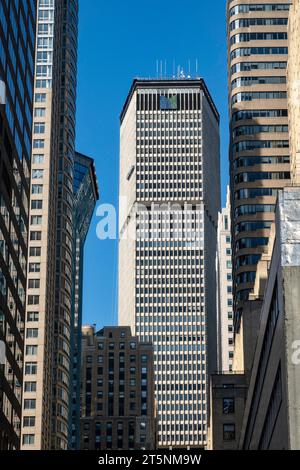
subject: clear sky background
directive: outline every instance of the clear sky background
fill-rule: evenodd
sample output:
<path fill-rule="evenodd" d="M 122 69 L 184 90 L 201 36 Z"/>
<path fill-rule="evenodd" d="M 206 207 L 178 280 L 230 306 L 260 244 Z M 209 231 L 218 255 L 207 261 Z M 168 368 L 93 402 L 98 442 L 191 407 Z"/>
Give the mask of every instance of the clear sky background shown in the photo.
<path fill-rule="evenodd" d="M 170 0 L 80 0 L 79 23 L 79 54 L 77 120 L 77 150 L 94 158 L 98 177 L 101 197 L 99 203 L 111 203 L 117 208 L 118 200 L 119 168 L 119 115 L 134 77 L 156 77 L 156 60 L 167 61 L 168 76 L 173 74 L 173 61 L 188 73 L 190 59 L 192 73 L 198 58 L 198 74 L 204 78 L 221 115 L 221 155 L 222 177 L 222 199 L 224 204 L 228 179 L 228 121 L 227 88 L 226 23 L 226 0 L 209 1 L 201 0 L 190 0 L 186 1 Z M 96 236 L 96 226 L 99 221 L 95 215 L 92 222 L 85 250 L 83 319 L 84 323 L 96 323 L 98 327 L 113 325 L 117 324 L 117 281 L 118 241 L 99 241 Z"/>

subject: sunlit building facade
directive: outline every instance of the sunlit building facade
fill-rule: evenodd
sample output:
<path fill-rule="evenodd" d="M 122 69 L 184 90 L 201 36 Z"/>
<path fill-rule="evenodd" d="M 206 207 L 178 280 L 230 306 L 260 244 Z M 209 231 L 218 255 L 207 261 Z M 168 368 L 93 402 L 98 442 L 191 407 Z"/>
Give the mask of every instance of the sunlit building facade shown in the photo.
<path fill-rule="evenodd" d="M 229 0 L 227 4 L 229 88 L 230 120 L 230 161 L 233 263 L 233 281 L 237 328 L 239 322 L 240 308 L 253 289 L 256 273 L 256 266 L 262 255 L 267 249 L 271 225 L 274 220 L 276 199 L 278 191 L 290 182 L 289 139 L 287 101 L 288 20 L 290 0 L 247 0 Z"/>
<path fill-rule="evenodd" d="M 119 296 L 119 324 L 131 326 L 134 333 L 143 341 L 152 341 L 155 348 L 155 380 L 158 421 L 158 446 L 168 448 L 192 447 L 204 448 L 207 442 L 208 396 L 208 375 L 210 370 L 216 370 L 217 359 L 216 288 L 215 252 L 216 254 L 218 213 L 220 209 L 219 116 L 203 79 L 166 80 L 135 80 L 130 91 L 121 115 L 120 195 Z"/>
<path fill-rule="evenodd" d="M 71 372 L 72 299 L 73 291 L 73 213 L 74 199 L 73 188 L 74 174 L 77 50 L 78 0 L 38 0 L 35 79 L 34 120 L 32 147 L 32 159 L 28 279 L 28 291 L 26 313 L 26 325 L 22 438 L 22 450 L 67 449 L 69 436 L 70 389 L 72 381 Z"/>

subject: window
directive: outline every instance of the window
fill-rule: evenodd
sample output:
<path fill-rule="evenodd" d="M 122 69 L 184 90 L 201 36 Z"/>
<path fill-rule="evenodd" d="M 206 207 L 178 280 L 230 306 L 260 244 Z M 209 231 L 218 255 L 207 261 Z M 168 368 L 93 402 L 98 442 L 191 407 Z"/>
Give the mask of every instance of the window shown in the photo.
<path fill-rule="evenodd" d="M 38 134 L 37 133 L 41 134 L 45 133 L 45 123 L 35 123 L 34 126 L 34 133 Z"/>
<path fill-rule="evenodd" d="M 42 237 L 42 233 L 39 231 L 31 231 L 30 234 L 30 240 L 33 241 L 41 241 Z"/>
<path fill-rule="evenodd" d="M 28 417 L 24 417 L 23 420 L 23 426 L 26 427 L 34 427 L 35 425 L 35 417 L 29 416 Z"/>
<path fill-rule="evenodd" d="M 40 169 L 34 169 L 32 172 L 32 179 L 42 179 L 44 174 L 44 171 Z"/>
<path fill-rule="evenodd" d="M 36 108 L 34 111 L 34 116 L 37 117 L 45 117 L 46 109 L 44 108 Z"/>
<path fill-rule="evenodd" d="M 38 185 L 34 184 L 33 186 L 32 184 L 32 194 L 42 194 L 43 190 L 43 185 Z"/>
<path fill-rule="evenodd" d="M 26 348 L 26 355 L 29 356 L 33 356 L 37 355 L 38 350 L 38 346 L 34 345 L 27 345 Z"/>
<path fill-rule="evenodd" d="M 36 407 L 36 400 L 34 399 L 25 399 L 24 402 L 24 409 L 26 410 L 31 409 L 35 409 Z"/>
<path fill-rule="evenodd" d="M 45 103 L 46 101 L 46 94 L 44 93 L 36 93 L 35 96 L 35 102 L 38 103 Z"/>
<path fill-rule="evenodd" d="M 32 273 L 39 273 L 40 271 L 40 263 L 30 263 L 29 266 L 29 272 Z"/>
<path fill-rule="evenodd" d="M 32 163 L 35 164 L 43 164 L 44 162 L 44 155 L 42 154 L 34 154 L 33 156 Z"/>
<path fill-rule="evenodd" d="M 35 436 L 34 435 L 30 435 L 27 434 L 23 435 L 23 440 L 22 438 L 23 445 L 34 445 L 35 440 Z"/>
<path fill-rule="evenodd" d="M 42 216 L 34 215 L 35 216 L 31 216 L 31 225 L 41 225 L 42 223 Z"/>
<path fill-rule="evenodd" d="M 45 141 L 41 139 L 34 139 L 33 142 L 33 148 L 36 149 L 43 149 L 45 144 Z"/>
<path fill-rule="evenodd" d="M 28 305 L 39 305 L 39 296 L 35 295 L 29 295 L 28 298 Z"/>
<path fill-rule="evenodd" d="M 223 427 L 223 440 L 226 441 L 231 441 L 235 440 L 235 424 L 224 424 Z"/>
<path fill-rule="evenodd" d="M 38 279 L 29 279 L 28 286 L 29 289 L 39 289 L 40 285 L 40 280 Z"/>
<path fill-rule="evenodd" d="M 38 336 L 38 329 L 36 328 L 28 328 L 26 334 L 26 338 L 37 338 Z"/>
<path fill-rule="evenodd" d="M 235 411 L 235 403 L 234 398 L 224 398 L 223 401 L 223 414 L 233 414 Z"/>
<path fill-rule="evenodd" d="M 41 256 L 41 247 L 30 247 L 29 254 L 30 257 L 37 257 Z"/>
<path fill-rule="evenodd" d="M 27 321 L 30 322 L 38 322 L 39 320 L 39 313 L 37 312 L 28 312 L 27 317 Z"/>
<path fill-rule="evenodd" d="M 36 392 L 36 382 L 25 382 L 25 392 Z"/>

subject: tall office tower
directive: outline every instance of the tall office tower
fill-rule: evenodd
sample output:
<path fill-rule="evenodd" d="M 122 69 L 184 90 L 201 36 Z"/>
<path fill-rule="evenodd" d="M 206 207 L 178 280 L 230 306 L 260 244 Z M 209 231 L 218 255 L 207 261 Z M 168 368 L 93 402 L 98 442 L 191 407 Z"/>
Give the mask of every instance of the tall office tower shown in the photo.
<path fill-rule="evenodd" d="M 22 449 L 66 449 L 68 444 L 69 422 L 69 393 L 71 382 L 70 374 L 72 313 L 73 267 L 72 261 L 73 247 L 73 180 L 74 162 L 77 38 L 77 20 L 78 4 L 77 0 L 39 0 L 37 7 L 37 38 L 35 80 L 34 126 L 32 148 L 32 161 L 30 223 L 26 325 L 22 441 Z"/>
<path fill-rule="evenodd" d="M 74 245 L 73 250 L 73 288 L 71 342 L 72 360 L 73 368 L 71 395 L 70 399 L 71 405 L 69 412 L 70 416 L 70 440 L 69 447 L 77 451 L 80 447 L 80 370 L 81 348 L 82 308 L 84 247 L 89 228 L 96 202 L 99 198 L 99 193 L 95 167 L 93 159 L 77 152 L 75 154 L 74 179 L 74 223 L 73 227 L 74 233 L 73 241 Z"/>
<path fill-rule="evenodd" d="M 230 162 L 232 213 L 234 296 L 237 327 L 239 321 L 240 307 L 253 288 L 257 264 L 262 254 L 266 252 L 271 225 L 274 220 L 275 203 L 278 191 L 289 183 L 290 174 L 286 75 L 288 46 L 287 37 L 287 28 L 290 0 L 235 0 L 228 2 L 228 50 L 230 115 L 231 121 Z"/>
<path fill-rule="evenodd" d="M 120 207 L 119 290 L 119 321 L 121 325 L 130 325 L 141 340 L 154 342 L 155 350 L 155 369 L 156 397 L 158 408 L 158 446 L 163 447 L 205 447 L 207 440 L 208 399 L 207 390 L 207 378 L 210 371 L 215 371 L 217 366 L 216 285 L 215 255 L 216 251 L 218 214 L 220 210 L 219 132 L 219 115 L 203 80 L 199 79 L 134 80 L 121 115 Z"/>
<path fill-rule="evenodd" d="M 231 237 L 231 219 L 230 196 L 230 191 L 228 186 L 226 206 L 219 215 L 218 226 L 217 262 L 217 280 L 218 284 L 217 295 L 218 327 L 218 371 L 232 371 L 234 345 L 233 338 L 233 309 L 232 286 L 232 260 Z"/>
<path fill-rule="evenodd" d="M 20 436 L 22 385 L 23 380 L 22 369 L 23 363 L 26 279 L 29 192 L 32 122 L 33 88 L 35 38 L 36 4 L 34 0 L 23 2 L 0 0 L 0 333 L 1 351 L 6 354 L 0 369 L 0 450 L 18 449 L 20 445 Z"/>
<path fill-rule="evenodd" d="M 155 420 L 153 353 L 153 344 L 143 343 L 133 336 L 129 327 L 106 327 L 96 333 L 93 327 L 88 326 L 82 328 L 82 363 L 81 386 L 81 450 L 155 450 L 155 441 L 156 435 Z"/>
<path fill-rule="evenodd" d="M 289 19 L 289 35 L 288 33 L 289 45 L 288 72 L 288 88 L 289 112 L 290 149 L 291 161 L 291 173 L 292 183 L 295 185 L 300 185 L 300 56 L 299 52 L 300 48 L 300 4 L 299 0 L 293 0 L 293 3 L 291 7 Z"/>

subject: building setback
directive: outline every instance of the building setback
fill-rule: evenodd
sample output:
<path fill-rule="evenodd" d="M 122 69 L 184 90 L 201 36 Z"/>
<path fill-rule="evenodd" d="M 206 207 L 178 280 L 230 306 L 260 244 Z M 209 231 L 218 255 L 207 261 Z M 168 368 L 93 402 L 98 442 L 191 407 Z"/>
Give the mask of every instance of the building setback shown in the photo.
<path fill-rule="evenodd" d="M 216 281 L 215 258 L 217 239 L 217 227 L 220 204 L 219 135 L 219 116 L 203 79 L 134 80 L 121 116 L 120 194 L 119 297 L 119 325 L 130 325 L 140 340 L 153 342 L 155 349 L 155 382 L 158 411 L 158 447 L 205 447 L 207 442 L 208 398 L 208 374 L 217 368 Z"/>
<path fill-rule="evenodd" d="M 286 77 L 288 46 L 287 37 L 290 0 L 260 0 L 236 0 L 227 2 L 229 83 L 230 127 L 230 168 L 232 219 L 234 292 L 236 319 L 236 329 L 238 329 L 242 303 L 247 299 L 254 285 L 257 263 L 267 248 L 271 225 L 274 219 L 276 200 L 278 191 L 290 182 L 289 144 Z"/>
<path fill-rule="evenodd" d="M 93 159 L 80 153 L 76 152 L 75 156 L 74 177 L 74 214 L 73 261 L 74 265 L 73 272 L 72 326 L 71 331 L 72 338 L 71 345 L 73 370 L 72 377 L 72 384 L 70 401 L 71 405 L 69 412 L 70 418 L 70 448 L 77 451 L 80 447 L 80 375 L 81 353 L 82 300 L 83 290 L 83 275 L 84 247 L 94 210 L 96 202 L 99 198 L 99 193 L 95 167 Z"/>
<path fill-rule="evenodd" d="M 96 333 L 94 327 L 82 327 L 81 407 L 81 450 L 154 450 L 156 442 L 154 389 L 153 354 L 153 346 L 148 343 L 141 343 L 137 337 L 133 337 L 129 327 L 107 327 Z"/>
<path fill-rule="evenodd" d="M 0 343 L 2 354 L 0 369 L 0 450 L 20 449 L 21 407 L 23 375 L 22 376 L 24 341 L 27 248 L 29 204 L 29 187 L 31 148 L 33 92 L 36 8 L 36 1 L 18 2 L 0 0 L 0 7 Z"/>
<path fill-rule="evenodd" d="M 71 371 L 71 356 L 73 284 L 73 260 L 74 233 L 73 226 L 74 196 L 75 120 L 76 104 L 77 45 L 78 0 L 51 0 L 38 2 L 37 46 L 36 53 L 34 114 L 34 123 L 32 147 L 32 159 L 28 277 L 28 290 L 26 314 L 26 324 L 23 415 L 22 430 L 22 450 L 32 450 L 67 449 L 69 436 L 70 391 L 72 382 Z"/>

